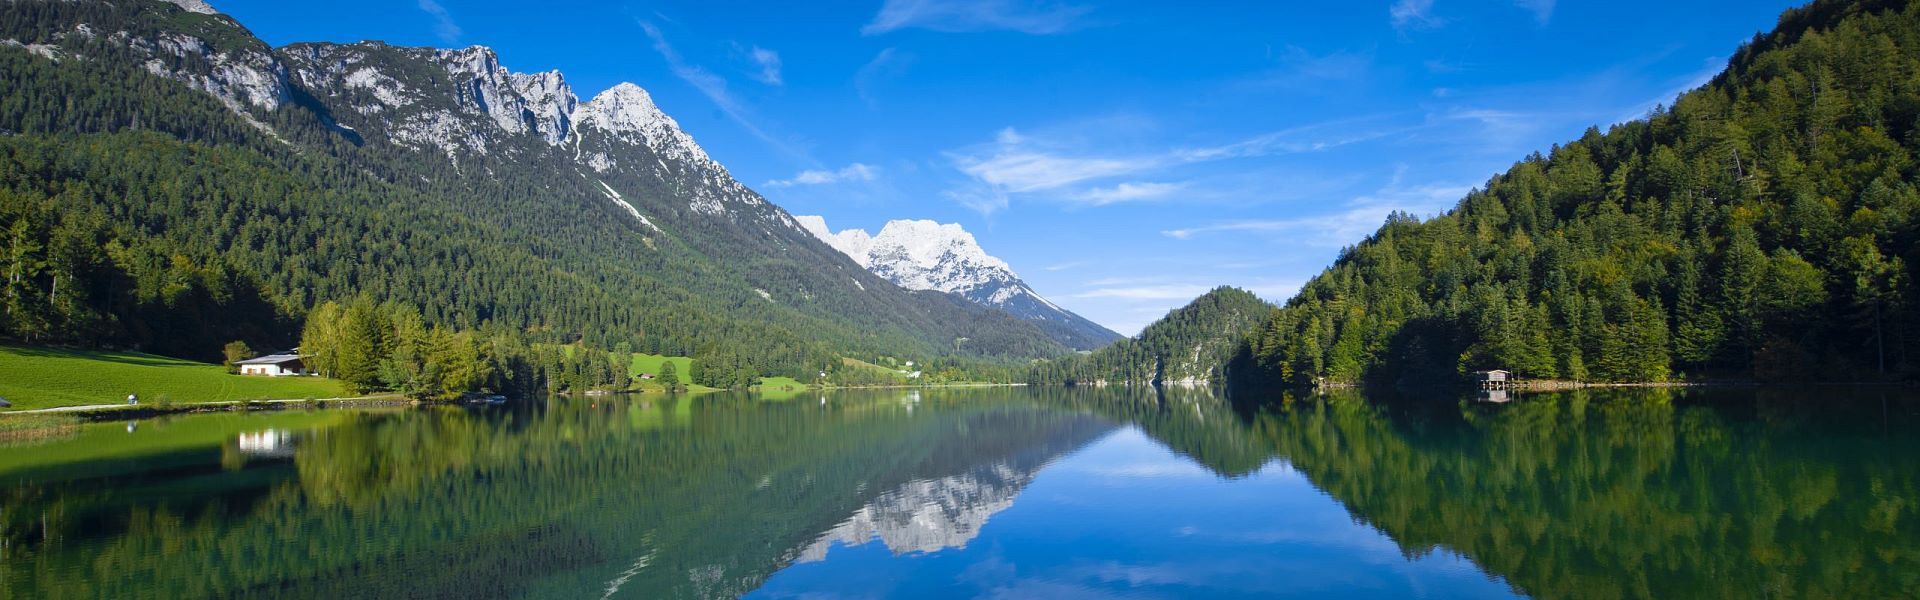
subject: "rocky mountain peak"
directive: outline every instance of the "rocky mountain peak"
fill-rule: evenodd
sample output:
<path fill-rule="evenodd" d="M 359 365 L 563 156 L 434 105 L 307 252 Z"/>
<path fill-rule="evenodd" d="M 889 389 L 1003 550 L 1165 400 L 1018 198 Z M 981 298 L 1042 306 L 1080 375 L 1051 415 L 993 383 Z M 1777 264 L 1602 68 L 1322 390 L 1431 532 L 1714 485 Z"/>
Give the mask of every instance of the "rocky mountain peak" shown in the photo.
<path fill-rule="evenodd" d="M 965 294 L 993 284 L 1018 283 L 1019 279 L 1007 263 L 982 249 L 972 234 L 958 224 L 943 224 L 929 220 L 895 220 L 888 222 L 876 236 L 859 229 L 850 229 L 835 233 L 829 230 L 823 218 L 818 216 L 804 216 L 795 218 L 808 231 L 870 270 L 908 289 Z"/>
<path fill-rule="evenodd" d="M 798 216 L 794 218 L 801 227 L 871 272 L 907 289 L 944 292 L 1027 319 L 1041 322 L 1050 336 L 1074 348 L 1091 348 L 1120 337 L 1116 334 L 1052 303 L 1027 286 L 1004 260 L 987 253 L 972 234 L 956 223 L 944 224 L 929 220 L 892 220 L 875 235 L 856 228 L 833 233 L 821 216 Z"/>
<path fill-rule="evenodd" d="M 677 122 L 661 110 L 646 90 L 632 83 L 622 82 L 602 92 L 580 107 L 574 117 L 576 122 L 582 125 L 591 124 L 611 135 L 645 143 L 656 151 L 667 156 L 696 163 L 711 163 L 711 159 L 693 139 L 681 129 Z M 639 140 L 630 139 L 637 134 Z"/>

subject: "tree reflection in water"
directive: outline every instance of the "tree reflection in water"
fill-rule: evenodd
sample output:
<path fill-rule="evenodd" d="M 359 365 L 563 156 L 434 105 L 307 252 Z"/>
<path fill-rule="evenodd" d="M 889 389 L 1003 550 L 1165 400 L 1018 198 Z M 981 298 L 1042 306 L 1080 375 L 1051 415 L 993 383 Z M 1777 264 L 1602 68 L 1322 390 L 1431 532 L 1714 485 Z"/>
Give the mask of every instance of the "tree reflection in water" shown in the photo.
<path fill-rule="evenodd" d="M 1523 397 L 1501 405 L 1453 400 L 1277 395 L 1262 404 L 1237 406 L 1197 391 L 1039 389 L 938 391 L 832 394 L 823 401 L 760 402 L 744 397 L 571 399 L 474 412 L 458 409 L 333 414 L 302 429 L 276 421 L 272 453 L 230 438 L 223 446 L 164 445 L 64 463 L 62 442 L 34 448 L 45 464 L 0 468 L 0 595 L 14 597 L 449 597 L 546 596 L 716 597 L 750 592 L 779 569 L 877 538 L 896 555 L 963 548 L 1052 461 L 1128 425 L 1223 478 L 1241 478 L 1283 461 L 1413 557 L 1442 549 L 1463 555 L 1525 594 L 1555 598 L 1676 597 L 1879 597 L 1920 595 L 1920 435 L 1920 403 L 1909 397 L 1840 398 L 1840 393 L 1613 391 Z M 196 416 L 165 424 L 165 429 L 191 429 Z"/>

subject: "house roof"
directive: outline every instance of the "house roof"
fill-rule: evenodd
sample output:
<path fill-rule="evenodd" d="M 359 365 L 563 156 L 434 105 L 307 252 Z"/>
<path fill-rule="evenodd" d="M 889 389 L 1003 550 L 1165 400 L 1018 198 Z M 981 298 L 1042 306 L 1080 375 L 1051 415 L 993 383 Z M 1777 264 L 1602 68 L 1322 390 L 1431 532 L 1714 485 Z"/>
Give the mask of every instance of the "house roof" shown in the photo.
<path fill-rule="evenodd" d="M 297 349 L 289 351 L 271 354 L 244 360 L 238 361 L 234 364 L 244 365 L 265 364 L 280 364 L 302 360 L 297 353 Z"/>

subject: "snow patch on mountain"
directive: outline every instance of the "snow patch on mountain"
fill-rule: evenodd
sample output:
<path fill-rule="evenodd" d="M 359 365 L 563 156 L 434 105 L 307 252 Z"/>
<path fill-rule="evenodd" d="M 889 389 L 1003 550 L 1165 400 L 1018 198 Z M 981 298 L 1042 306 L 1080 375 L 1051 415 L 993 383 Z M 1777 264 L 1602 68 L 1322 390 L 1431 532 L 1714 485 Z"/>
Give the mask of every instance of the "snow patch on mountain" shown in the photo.
<path fill-rule="evenodd" d="M 828 229 L 822 216 L 800 216 L 794 218 L 804 229 L 853 259 L 857 263 L 907 289 L 936 291 L 965 294 L 983 287 L 1012 284 L 1024 287 L 1008 264 L 984 251 L 972 235 L 957 224 L 942 224 L 929 220 L 894 220 L 886 224 L 878 235 L 869 235 L 865 230 L 849 229 L 834 234 Z"/>
<path fill-rule="evenodd" d="M 1042 329 L 1056 340 L 1075 348 L 1091 348 L 1119 338 L 1118 334 L 1073 313 L 1044 298 L 1021 280 L 1007 263 L 981 249 L 973 235 L 957 224 L 942 224 L 928 220 L 896 220 L 888 222 L 877 235 L 856 228 L 833 232 L 821 216 L 794 216 L 795 224 L 869 271 L 907 289 L 944 292 L 1042 324 Z"/>
<path fill-rule="evenodd" d="M 660 228 L 647 219 L 641 212 L 610 186 L 603 181 L 596 181 L 605 191 L 608 198 L 614 202 L 642 224 L 658 233 L 662 232 Z"/>

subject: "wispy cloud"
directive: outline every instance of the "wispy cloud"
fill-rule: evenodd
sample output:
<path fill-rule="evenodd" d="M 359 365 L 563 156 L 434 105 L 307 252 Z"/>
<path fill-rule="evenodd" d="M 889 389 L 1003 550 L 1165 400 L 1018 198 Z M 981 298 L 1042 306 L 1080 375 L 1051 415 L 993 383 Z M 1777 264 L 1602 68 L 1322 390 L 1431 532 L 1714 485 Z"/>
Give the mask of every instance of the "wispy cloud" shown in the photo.
<path fill-rule="evenodd" d="M 1436 74 L 1445 74 L 1461 72 L 1467 70 L 1468 66 L 1445 59 L 1436 58 L 1424 60 L 1422 64 L 1428 72 Z"/>
<path fill-rule="evenodd" d="M 1092 264 L 1088 261 L 1069 261 L 1067 262 L 1053 264 L 1042 267 L 1043 271 L 1053 272 L 1057 272 L 1080 268 Z"/>
<path fill-rule="evenodd" d="M 1197 297 L 1212 289 L 1212 286 L 1197 284 L 1172 284 L 1168 285 L 1150 285 L 1099 287 L 1068 296 L 1082 299 L 1105 298 L 1143 300 L 1162 300 L 1189 299 Z"/>
<path fill-rule="evenodd" d="M 1148 156 L 1134 157 L 1072 156 L 1048 151 L 1011 128 L 1007 128 L 998 133 L 992 150 L 978 154 L 950 154 L 957 168 L 981 182 L 1007 192 L 1021 193 L 1056 189 L 1084 181 L 1134 173 L 1156 167 L 1164 162 L 1164 158 Z"/>
<path fill-rule="evenodd" d="M 1434 28 L 1443 25 L 1445 21 L 1433 15 L 1431 11 L 1433 0 L 1397 0 L 1389 9 L 1389 15 L 1393 27 L 1399 30 Z"/>
<path fill-rule="evenodd" d="M 759 68 L 759 72 L 755 75 L 755 79 L 768 85 L 775 86 L 785 85 L 782 74 L 782 60 L 777 52 L 757 46 L 752 46 L 748 51 L 748 55 Z"/>
<path fill-rule="evenodd" d="M 897 52 L 895 48 L 890 47 L 880 51 L 875 57 L 859 69 L 854 78 L 855 91 L 861 99 L 870 108 L 877 108 L 878 103 L 872 87 L 882 78 L 897 76 L 905 71 L 912 61 L 912 56 Z"/>
<path fill-rule="evenodd" d="M 864 35 L 877 35 L 901 29 L 916 28 L 952 33 L 1004 30 L 1040 35 L 1064 32 L 1073 29 L 1091 9 L 1087 7 L 1044 0 L 886 0 L 872 21 L 861 29 Z"/>
<path fill-rule="evenodd" d="M 1183 183 L 1147 182 L 1123 182 L 1111 187 L 1089 189 L 1077 195 L 1076 199 L 1095 206 L 1101 206 L 1125 202 L 1161 199 L 1180 191 L 1187 186 Z"/>
<path fill-rule="evenodd" d="M 848 182 L 869 182 L 875 180 L 880 169 L 870 165 L 856 162 L 837 170 L 821 170 L 815 169 L 805 170 L 789 179 L 773 180 L 766 183 L 767 187 L 790 187 L 798 185 L 821 185 Z"/>
<path fill-rule="evenodd" d="M 1324 80 L 1354 78 L 1365 74 L 1372 67 L 1373 57 L 1369 54 L 1343 50 L 1322 54 L 1316 54 L 1296 46 L 1288 46 L 1281 54 L 1278 59 L 1286 72 L 1298 78 Z"/>
<path fill-rule="evenodd" d="M 1229 221 L 1202 226 L 1165 230 L 1162 234 L 1177 239 L 1189 239 L 1200 235 L 1235 232 L 1289 234 L 1288 239 L 1326 247 L 1342 247 L 1357 242 L 1378 229 L 1390 213 L 1400 211 L 1420 215 L 1435 214 L 1455 205 L 1473 186 L 1433 183 L 1407 187 L 1401 182 L 1405 169 L 1398 170 L 1389 184 L 1373 193 L 1349 199 L 1338 212 L 1288 219 L 1249 219 Z"/>
<path fill-rule="evenodd" d="M 1691 74 L 1681 83 L 1661 93 L 1656 97 L 1637 104 L 1630 111 L 1615 118 L 1611 124 L 1626 122 L 1647 117 L 1655 107 L 1664 105 L 1671 106 L 1678 96 L 1705 85 L 1726 68 L 1726 60 L 1719 57 L 1710 57 L 1705 59 L 1701 70 Z"/>
<path fill-rule="evenodd" d="M 1519 7 L 1534 13 L 1536 20 L 1542 25 L 1548 24 L 1551 20 L 1556 4 L 1556 0 L 1515 0 L 1515 4 Z"/>
<path fill-rule="evenodd" d="M 692 86 L 710 100 L 724 115 L 754 136 L 775 149 L 795 158 L 804 158 L 805 154 L 784 141 L 769 134 L 750 117 L 748 109 L 729 91 L 726 79 L 686 60 L 666 38 L 662 31 L 650 21 L 642 20 L 637 22 L 651 42 L 653 48 L 667 63 L 672 73 L 678 78 Z"/>
<path fill-rule="evenodd" d="M 420 9 L 436 19 L 435 33 L 444 42 L 451 44 L 457 44 L 463 32 L 461 27 L 453 20 L 451 14 L 435 0 L 418 0 L 417 4 Z"/>
<path fill-rule="evenodd" d="M 1164 197 L 1187 189 L 1188 183 L 1140 181 L 1137 177 L 1179 166 L 1230 159 L 1318 151 L 1393 135 L 1394 131 L 1360 127 L 1369 119 L 1351 119 L 1272 132 L 1219 145 L 1183 147 L 1130 154 L 1106 154 L 1087 152 L 1082 145 L 1027 136 L 1012 128 L 1001 129 L 994 142 L 945 153 L 956 169 L 972 179 L 961 190 L 947 194 L 972 208 L 996 210 L 1006 207 L 1011 194 L 1047 194 L 1053 200 L 1095 206 Z M 1129 180 L 1105 186 L 1083 186 L 1122 178 Z"/>
<path fill-rule="evenodd" d="M 989 216 L 1008 207 L 1010 203 L 1009 195 L 1003 190 L 986 184 L 973 184 L 944 191 L 942 195 L 949 200 L 985 216 Z"/>

